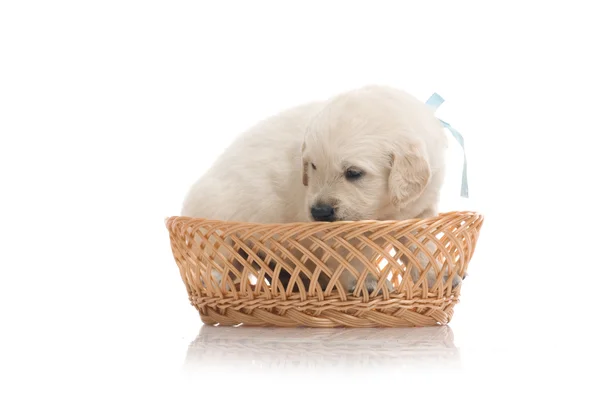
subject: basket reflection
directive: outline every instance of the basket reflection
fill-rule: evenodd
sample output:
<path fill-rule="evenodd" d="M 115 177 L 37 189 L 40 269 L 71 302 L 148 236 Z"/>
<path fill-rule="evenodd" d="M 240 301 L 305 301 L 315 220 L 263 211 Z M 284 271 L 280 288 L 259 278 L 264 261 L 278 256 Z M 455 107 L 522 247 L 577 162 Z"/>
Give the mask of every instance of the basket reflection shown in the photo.
<path fill-rule="evenodd" d="M 426 367 L 460 368 L 460 351 L 454 344 L 454 338 L 451 328 L 447 326 L 412 328 L 340 329 L 234 327 L 217 327 L 204 325 L 188 349 L 185 364 L 187 369 L 221 366 L 241 368 L 286 368 L 309 367 L 352 367 L 403 366 L 413 368 Z"/>

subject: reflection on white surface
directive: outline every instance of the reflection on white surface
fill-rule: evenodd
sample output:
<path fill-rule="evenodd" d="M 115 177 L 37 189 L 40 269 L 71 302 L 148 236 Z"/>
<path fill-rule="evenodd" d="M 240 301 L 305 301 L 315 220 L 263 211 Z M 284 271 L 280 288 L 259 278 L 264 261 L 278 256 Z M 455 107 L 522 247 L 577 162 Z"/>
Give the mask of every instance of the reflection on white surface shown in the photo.
<path fill-rule="evenodd" d="M 228 327 L 203 326 L 198 336 L 189 346 L 185 362 L 186 370 L 220 366 L 242 368 L 312 368 L 316 367 L 339 368 L 368 368 L 391 365 L 410 368 L 437 367 L 452 369 L 460 369 L 460 351 L 455 345 L 452 331 L 449 326 L 413 328 L 339 329 Z"/>

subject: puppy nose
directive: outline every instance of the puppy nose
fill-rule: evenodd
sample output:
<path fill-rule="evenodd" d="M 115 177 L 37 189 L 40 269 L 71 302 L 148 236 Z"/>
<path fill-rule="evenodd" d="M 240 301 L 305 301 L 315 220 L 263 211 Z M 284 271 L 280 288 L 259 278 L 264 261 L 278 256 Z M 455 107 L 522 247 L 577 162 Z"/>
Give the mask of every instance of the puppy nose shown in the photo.
<path fill-rule="evenodd" d="M 325 221 L 330 222 L 335 220 L 335 211 L 332 206 L 319 204 L 311 207 L 311 215 L 315 221 Z"/>

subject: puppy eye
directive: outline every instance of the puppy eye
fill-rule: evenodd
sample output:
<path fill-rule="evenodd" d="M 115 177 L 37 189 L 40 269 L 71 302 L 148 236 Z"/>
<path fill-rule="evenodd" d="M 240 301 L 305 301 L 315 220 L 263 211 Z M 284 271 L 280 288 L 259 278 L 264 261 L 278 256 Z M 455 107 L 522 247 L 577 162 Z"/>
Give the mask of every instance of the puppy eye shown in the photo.
<path fill-rule="evenodd" d="M 354 180 L 358 179 L 363 176 L 363 172 L 359 170 L 351 169 L 347 169 L 345 173 L 345 177 L 349 180 Z"/>
<path fill-rule="evenodd" d="M 315 170 L 316 170 L 316 167 L 314 163 L 311 163 L 312 169 Z"/>

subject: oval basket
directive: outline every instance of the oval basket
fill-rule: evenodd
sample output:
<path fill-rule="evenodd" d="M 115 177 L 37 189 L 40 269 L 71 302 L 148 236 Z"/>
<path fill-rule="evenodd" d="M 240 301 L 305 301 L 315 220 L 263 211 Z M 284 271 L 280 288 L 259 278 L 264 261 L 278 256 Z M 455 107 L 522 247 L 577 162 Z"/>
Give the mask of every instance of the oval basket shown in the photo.
<path fill-rule="evenodd" d="M 431 218 L 400 221 L 367 221 L 319 223 L 261 224 L 216 221 L 184 217 L 172 217 L 166 220 L 173 253 L 192 304 L 199 311 L 202 321 L 207 324 L 232 325 L 334 327 L 375 327 L 430 326 L 447 324 L 453 316 L 453 308 L 459 299 L 461 283 L 473 254 L 484 216 L 473 212 L 450 212 Z M 343 281 L 352 281 L 350 289 Z"/>

